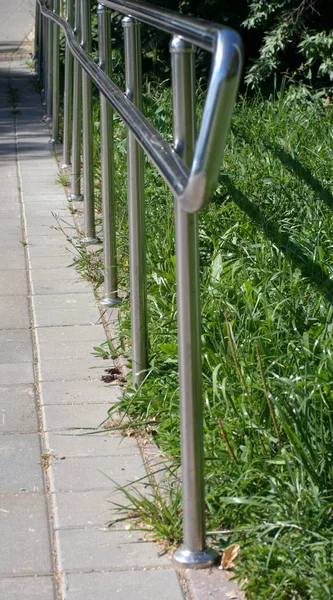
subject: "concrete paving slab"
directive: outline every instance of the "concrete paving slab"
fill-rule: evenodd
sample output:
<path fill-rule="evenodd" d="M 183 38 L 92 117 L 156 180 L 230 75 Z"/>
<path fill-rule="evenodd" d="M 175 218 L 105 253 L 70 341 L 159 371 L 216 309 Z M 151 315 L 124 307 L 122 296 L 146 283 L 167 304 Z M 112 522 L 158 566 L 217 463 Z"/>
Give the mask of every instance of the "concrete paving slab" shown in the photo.
<path fill-rule="evenodd" d="M 44 201 L 44 203 L 41 198 L 38 202 L 25 203 L 25 207 L 24 211 L 26 220 L 28 224 L 32 222 L 36 216 L 39 218 L 44 217 L 53 218 L 52 213 L 57 214 L 61 217 L 67 218 L 68 212 L 67 207 L 61 204 L 56 200 L 55 202 L 50 205 Z"/>
<path fill-rule="evenodd" d="M 106 420 L 108 416 L 107 411 L 107 406 L 104 404 L 90 404 L 86 405 L 50 405 L 42 407 L 43 425 L 44 431 L 54 431 L 79 430 L 88 428 L 92 430 L 97 429 L 100 424 Z M 82 433 L 82 431 L 75 431 L 78 433 Z M 73 435 L 76 432 L 72 431 Z"/>
<path fill-rule="evenodd" d="M 23 270 L 15 270 L 13 273 L 11 269 L 6 270 L 0 270 L 0 295 L 5 296 L 10 295 L 15 296 L 17 295 L 26 296 L 28 292 L 27 279 L 26 271 L 22 269 Z M 1 257 L 1 251 L 0 254 Z"/>
<path fill-rule="evenodd" d="M 135 438 L 125 437 L 113 433 L 105 434 L 97 433 L 99 434 L 84 435 L 83 431 L 81 435 L 79 431 L 74 435 L 64 431 L 62 432 L 48 432 L 45 437 L 48 453 L 53 456 L 70 458 L 74 457 L 101 456 L 120 456 L 140 455 L 140 451 Z"/>
<path fill-rule="evenodd" d="M 40 216 L 36 216 L 32 219 L 33 218 L 27 220 L 28 233 L 33 234 L 36 230 L 37 235 L 44 231 L 43 235 L 48 235 L 48 233 L 54 231 L 54 228 L 58 227 L 56 218 L 51 214 L 48 216 L 44 215 Z M 71 227 L 68 224 L 67 227 Z"/>
<path fill-rule="evenodd" d="M 1 249 L 0 253 L 1 261 L 1 270 L 4 271 L 10 271 L 8 272 L 19 270 L 24 270 L 26 266 L 24 247 L 20 245 L 20 247 L 9 250 Z M 2 218 L 1 213 L 1 208 L 0 211 L 0 219 Z"/>
<path fill-rule="evenodd" d="M 51 235 L 57 233 L 61 234 L 63 243 L 65 237 L 63 231 L 71 237 L 77 234 L 75 230 L 69 225 L 63 225 L 61 232 L 60 229 L 55 218 L 51 216 L 50 218 L 44 217 L 40 220 L 40 224 L 36 223 L 37 217 L 33 220 L 34 224 L 30 223 L 28 226 L 28 240 L 30 236 L 39 236 L 39 237 Z"/>
<path fill-rule="evenodd" d="M 168 555 L 159 556 L 160 548 L 154 543 L 145 541 L 143 536 L 133 531 L 113 531 L 109 529 L 99 530 L 93 528 L 81 529 L 58 530 L 55 535 L 60 548 L 59 557 L 59 570 L 69 572 L 117 569 L 145 568 L 171 566 L 171 562 Z"/>
<path fill-rule="evenodd" d="M 0 575 L 4 576 L 13 575 L 39 575 L 52 573 L 52 564 L 49 546 L 49 533 L 47 522 L 46 501 L 42 494 L 19 493 L 0 496 L 0 503 L 1 509 L 0 513 L 2 536 L 2 542 L 0 546 Z"/>
<path fill-rule="evenodd" d="M 29 257 L 44 256 L 50 256 L 48 257 L 67 255 L 69 250 L 65 249 L 71 245 L 64 240 L 64 244 L 50 245 L 47 244 L 47 240 L 45 239 L 45 245 L 34 245 L 29 242 L 28 245 L 29 253 Z"/>
<path fill-rule="evenodd" d="M 80 294 L 74 294 L 48 295 L 46 303 L 44 295 L 36 295 L 32 298 L 36 322 L 36 327 L 55 326 L 97 324 L 101 319 L 92 294 L 82 293 Z"/>
<path fill-rule="evenodd" d="M 59 404 L 64 405 L 69 404 L 73 405 L 82 404 L 87 404 L 104 403 L 108 405 L 116 401 L 120 397 L 121 393 L 119 386 L 108 386 L 97 380 L 88 380 L 84 381 L 45 382 L 40 383 L 40 396 L 42 405 L 46 405 Z"/>
<path fill-rule="evenodd" d="M 15 434 L 9 435 L 5 434 L 0 436 L 0 452 L 1 456 L 0 467 L 0 471 L 1 493 L 7 493 L 16 492 L 23 490 L 30 492 L 38 492 L 43 490 L 44 486 L 44 482 L 41 464 L 40 442 L 38 434 Z"/>
<path fill-rule="evenodd" d="M 34 383 L 34 374 L 33 365 L 30 363 L 2 363 L 0 366 L 0 384 L 4 385 L 28 383 Z"/>
<path fill-rule="evenodd" d="M 55 232 L 53 229 L 49 234 L 40 236 L 30 235 L 28 233 L 28 244 L 30 248 L 36 248 L 49 246 L 50 247 L 59 247 L 63 250 L 64 243 L 69 244 L 62 232 Z M 73 237 L 73 244 L 77 240 L 77 236 L 75 235 L 71 237 Z"/>
<path fill-rule="evenodd" d="M 20 296 L 8 296 L 0 296 L 0 324 L 1 329 L 21 329 L 30 326 L 30 319 L 27 298 Z"/>
<path fill-rule="evenodd" d="M 115 457 L 100 457 L 70 458 L 63 460 L 54 460 L 48 471 L 50 478 L 51 491 L 78 491 L 105 490 L 111 492 L 115 489 L 114 480 L 118 485 L 123 486 L 142 478 L 146 475 L 141 456 L 133 455 L 131 456 L 124 456 L 121 462 Z M 143 483 L 139 484 L 144 487 Z"/>
<path fill-rule="evenodd" d="M 10 249 L 19 247 L 23 243 L 24 243 L 23 239 L 23 235 L 21 229 L 18 229 L 16 233 L 11 232 L 1 233 L 0 231 L 0 252 L 1 254 L 1 249 L 4 248 Z"/>
<path fill-rule="evenodd" d="M 51 257 L 47 256 L 39 256 L 29 257 L 29 266 L 31 270 L 47 270 L 50 268 L 54 269 L 58 268 L 69 267 L 71 266 L 75 259 L 74 255 L 69 251 L 67 249 L 67 252 L 60 256 L 55 256 Z"/>
<path fill-rule="evenodd" d="M 21 219 L 17 217 L 13 217 L 15 218 L 9 218 L 1 222 L 0 223 L 0 236 L 8 234 L 14 235 L 13 236 L 17 234 L 22 237 L 22 232 Z"/>
<path fill-rule="evenodd" d="M 7 330 L 0 330 L 0 364 L 7 363 L 26 363 L 24 362 L 33 363 L 33 354 L 31 333 L 29 329 Z"/>
<path fill-rule="evenodd" d="M 66 267 L 61 268 L 48 268 L 45 273 L 45 269 L 38 272 L 34 273 L 33 279 L 33 283 L 37 284 L 42 282 L 47 283 L 53 281 L 58 285 L 63 281 L 68 282 L 78 282 L 83 281 L 82 277 L 76 272 L 74 268 Z M 92 291 L 92 287 L 90 284 L 90 291 Z"/>
<path fill-rule="evenodd" d="M 49 278 L 45 279 L 40 278 L 36 281 L 35 277 L 32 286 L 32 293 L 36 295 L 45 295 L 45 296 L 57 294 L 66 294 L 78 293 L 78 294 L 92 291 L 91 284 L 81 278 L 79 280 L 76 275 L 74 279 L 71 277 L 67 279 L 59 280 L 53 280 Z"/>
<path fill-rule="evenodd" d="M 54 583 L 52 577 L 48 576 L 39 576 L 23 577 L 2 578 L 0 580 L 0 600 L 56 600 L 56 596 Z"/>
<path fill-rule="evenodd" d="M 110 600 L 110 591 L 112 590 L 118 600 L 135 600 L 139 599 L 150 600 L 184 600 L 184 598 L 177 575 L 173 570 L 164 569 L 162 570 L 128 571 L 96 573 L 69 574 L 66 578 L 66 600 L 90 600 L 94 597 L 100 600 Z"/>
<path fill-rule="evenodd" d="M 39 356 L 42 361 L 47 360 L 70 359 L 68 360 L 86 359 L 94 353 L 93 347 L 99 347 L 102 341 L 101 339 L 85 341 L 59 342 L 52 342 L 50 337 L 50 341 L 46 341 L 42 343 L 39 343 Z M 103 366 L 105 361 L 105 368 L 108 367 L 110 362 L 99 359 L 99 364 Z M 45 329 L 51 333 L 55 328 L 50 327 L 46 328 L 39 328 L 35 331 L 39 332 L 40 329 Z M 71 329 L 70 327 L 62 329 Z"/>
<path fill-rule="evenodd" d="M 46 354 L 42 357 L 46 359 L 74 357 L 77 356 L 71 347 L 68 353 L 61 346 L 75 345 L 78 356 L 81 356 L 80 349 L 87 344 L 87 351 L 90 346 L 90 352 L 94 351 L 92 347 L 98 343 L 102 343 L 105 339 L 105 333 L 102 325 L 92 325 L 57 327 L 41 327 L 37 329 L 37 343 L 41 350 Z M 85 357 L 89 356 L 89 352 L 85 352 Z M 57 350 L 60 346 L 60 351 Z"/>
<path fill-rule="evenodd" d="M 93 357 L 86 359 L 71 359 L 43 360 L 39 365 L 39 381 L 51 381 L 84 380 L 92 380 L 96 379 L 100 380 L 105 373 L 106 366 L 100 366 L 102 361 Z"/>
<path fill-rule="evenodd" d="M 119 511 L 117 512 L 113 503 L 124 504 L 128 503 L 120 491 L 110 494 L 105 491 L 88 491 L 86 492 L 60 492 L 51 495 L 54 509 L 54 525 L 55 529 L 67 529 L 72 528 L 77 529 L 81 529 L 89 527 L 106 527 L 110 521 L 120 515 Z"/>
<path fill-rule="evenodd" d="M 0 433 L 38 433 L 38 424 L 36 410 L 34 386 L 24 384 L 22 385 L 16 385 L 0 386 Z"/>

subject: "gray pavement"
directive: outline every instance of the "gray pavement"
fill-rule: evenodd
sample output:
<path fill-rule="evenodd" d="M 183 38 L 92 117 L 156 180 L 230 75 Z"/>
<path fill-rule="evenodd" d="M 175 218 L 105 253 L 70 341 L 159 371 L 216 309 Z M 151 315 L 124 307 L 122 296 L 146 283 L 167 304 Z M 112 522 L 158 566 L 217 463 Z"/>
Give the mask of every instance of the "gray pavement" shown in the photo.
<path fill-rule="evenodd" d="M 106 524 L 112 518 L 110 501 L 123 503 L 122 493 L 115 490 L 114 481 L 123 486 L 146 475 L 145 464 L 136 440 L 111 433 L 84 435 L 86 428 L 93 428 L 106 418 L 108 409 L 117 399 L 120 389 L 100 383 L 106 365 L 89 353 L 106 338 L 92 289 L 68 266 L 74 261 L 63 233 L 54 229 L 55 221 L 52 212 L 60 214 L 73 226 L 64 190 L 56 183 L 58 166 L 50 151 L 49 132 L 43 121 L 43 112 L 39 98 L 32 86 L 33 77 L 25 63 L 32 46 L 19 44 L 32 29 L 34 3 L 30 0 L 8 2 L 0 1 L 0 371 L 0 600 L 135 600 L 140 598 L 166 600 L 240 598 L 234 586 L 216 570 L 203 576 L 187 574 L 187 586 L 183 587 L 168 555 L 128 524 L 109 529 Z M 9 88 L 19 100 L 15 110 L 9 105 Z M 116 317 L 115 311 L 110 316 L 110 324 Z"/>

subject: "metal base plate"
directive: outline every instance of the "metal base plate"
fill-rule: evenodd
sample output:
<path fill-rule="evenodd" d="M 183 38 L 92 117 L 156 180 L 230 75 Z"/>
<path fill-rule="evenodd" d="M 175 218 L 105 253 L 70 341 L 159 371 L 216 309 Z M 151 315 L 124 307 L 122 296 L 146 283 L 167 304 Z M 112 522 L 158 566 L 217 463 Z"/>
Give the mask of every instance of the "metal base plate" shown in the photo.
<path fill-rule="evenodd" d="M 207 568 L 213 566 L 216 562 L 218 557 L 216 552 L 209 548 L 196 552 L 189 550 L 184 544 L 174 552 L 173 557 L 173 562 L 177 567 L 195 569 L 200 569 Z"/>
<path fill-rule="evenodd" d="M 102 243 L 100 239 L 92 237 L 83 237 L 81 241 L 83 244 L 88 245 L 100 244 Z"/>
<path fill-rule="evenodd" d="M 70 196 L 70 200 L 73 201 L 83 201 L 83 195 L 81 194 L 74 194 Z"/>
<path fill-rule="evenodd" d="M 121 299 L 117 298 L 108 298 L 106 297 L 99 300 L 99 304 L 104 307 L 106 307 L 118 305 L 121 303 Z"/>

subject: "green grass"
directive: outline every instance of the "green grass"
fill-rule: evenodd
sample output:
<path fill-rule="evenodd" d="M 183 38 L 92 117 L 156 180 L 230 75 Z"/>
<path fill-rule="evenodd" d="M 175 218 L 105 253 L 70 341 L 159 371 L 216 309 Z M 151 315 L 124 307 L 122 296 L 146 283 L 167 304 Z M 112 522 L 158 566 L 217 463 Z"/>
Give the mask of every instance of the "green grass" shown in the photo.
<path fill-rule="evenodd" d="M 326 600 L 332 597 L 333 579 L 333 433 L 332 282 L 333 258 L 332 111 L 325 112 L 322 99 L 303 88 L 291 88 L 268 100 L 260 97 L 240 100 L 235 111 L 218 189 L 208 209 L 200 215 L 200 240 L 203 384 L 207 526 L 212 543 L 220 550 L 234 542 L 241 545 L 235 574 L 243 584 L 249 600 Z M 122 410 L 135 422 L 154 422 L 154 441 L 171 457 L 176 469 L 180 459 L 173 200 L 153 167 L 147 161 L 145 179 L 147 231 L 147 280 L 150 356 L 150 368 L 139 391 L 132 390 L 131 384 L 114 410 Z M 126 139 L 124 127 L 115 117 L 116 160 L 116 186 L 118 209 L 118 250 L 120 287 L 128 292 L 128 258 L 126 192 Z M 170 91 L 152 86 L 145 98 L 145 113 L 168 138 L 171 134 Z M 130 335 L 129 302 L 125 296 L 119 316 L 119 346 L 103 347 L 101 354 L 124 352 Z M 164 501 L 162 513 L 180 516 L 180 496 L 177 492 Z M 155 527 L 168 546 L 177 537 L 172 527 L 164 527 L 156 517 Z M 143 522 L 149 512 L 149 502 L 141 501 Z M 135 495 L 133 511 L 138 515 L 140 504 Z M 96 125 L 96 157 L 98 161 L 98 129 Z M 154 526 L 154 513 L 152 509 L 150 526 Z"/>

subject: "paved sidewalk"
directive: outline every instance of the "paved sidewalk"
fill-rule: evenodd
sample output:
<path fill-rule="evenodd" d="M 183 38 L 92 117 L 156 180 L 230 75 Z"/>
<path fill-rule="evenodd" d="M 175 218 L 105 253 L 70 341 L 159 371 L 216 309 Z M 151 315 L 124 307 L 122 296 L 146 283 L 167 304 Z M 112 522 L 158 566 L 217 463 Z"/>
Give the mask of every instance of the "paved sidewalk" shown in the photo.
<path fill-rule="evenodd" d="M 66 241 L 62 232 L 52 229 L 56 225 L 52 211 L 71 220 L 64 191 L 55 181 L 58 174 L 56 162 L 50 151 L 48 130 L 42 121 L 43 112 L 38 95 L 32 89 L 32 76 L 25 65 L 26 57 L 20 52 L 10 56 L 3 52 L 1 63 L 0 154 L 0 257 L 0 448 L 0 600 L 104 600 L 108 599 L 182 600 L 184 595 L 168 555 L 160 556 L 159 547 L 126 528 L 108 529 L 105 524 L 111 518 L 110 495 L 113 485 L 109 478 L 123 484 L 143 476 L 145 472 L 142 457 L 136 440 L 118 435 L 78 436 L 73 428 L 94 427 L 104 419 L 119 390 L 104 385 L 99 381 L 106 365 L 89 353 L 106 338 L 92 290 L 69 266 L 73 258 L 66 248 Z"/>

